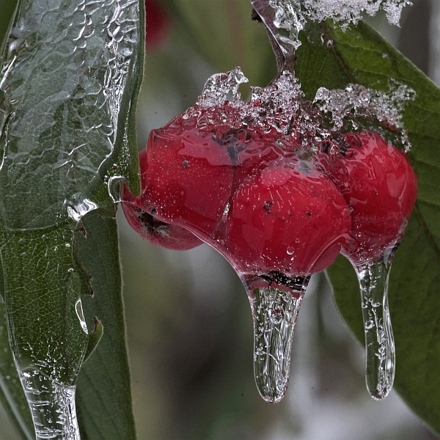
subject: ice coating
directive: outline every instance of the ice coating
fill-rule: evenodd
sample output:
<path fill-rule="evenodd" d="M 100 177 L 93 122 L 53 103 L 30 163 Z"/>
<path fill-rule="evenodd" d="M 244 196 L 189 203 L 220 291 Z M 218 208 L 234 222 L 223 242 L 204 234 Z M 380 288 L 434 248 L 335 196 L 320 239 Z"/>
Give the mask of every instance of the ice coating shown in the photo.
<path fill-rule="evenodd" d="M 343 22 L 345 26 L 349 23 L 356 23 L 361 20 L 364 13 L 373 16 L 381 9 L 385 11 L 389 23 L 395 25 L 399 25 L 400 17 L 404 7 L 413 4 L 408 0 L 302 0 L 303 5 L 306 10 L 306 16 L 317 21 L 323 21 L 331 17 L 336 21 Z"/>
<path fill-rule="evenodd" d="M 355 266 L 360 289 L 362 313 L 364 326 L 365 338 L 366 366 L 366 385 L 371 397 L 377 400 L 382 400 L 388 395 L 393 385 L 395 373 L 395 347 L 388 302 L 388 282 L 392 264 L 390 259 L 385 258 L 378 262 L 359 266 Z"/>
<path fill-rule="evenodd" d="M 2 118 L 0 129 L 0 143 L 2 147 L 2 159 L 0 165 L 0 183 L 3 194 L 0 204 L 0 215 L 2 222 L 11 228 L 43 227 L 58 223 L 60 212 L 67 216 L 66 205 L 74 205 L 79 192 L 81 201 L 89 198 L 93 188 L 99 185 L 120 147 L 123 126 L 119 121 L 119 112 L 127 97 L 125 90 L 129 78 L 136 70 L 136 49 L 140 36 L 138 3 L 126 0 L 106 0 L 70 2 L 56 2 L 49 8 L 44 0 L 22 1 L 6 44 L 0 94 L 4 94 L 0 107 Z M 85 211 L 83 204 L 77 212 Z"/>
<path fill-rule="evenodd" d="M 339 132 L 358 131 L 369 126 L 381 132 L 384 137 L 390 137 L 393 142 L 406 151 L 410 150 L 410 143 L 402 119 L 402 113 L 406 104 L 415 98 L 415 93 L 409 86 L 390 79 L 388 91 L 370 89 L 358 84 L 350 84 L 344 89 L 335 89 L 319 88 L 312 102 L 306 100 L 297 79 L 287 70 L 283 71 L 265 88 L 251 87 L 251 99 L 246 102 L 242 100 L 238 90 L 239 85 L 248 81 L 239 67 L 225 74 L 216 74 L 207 81 L 204 89 L 196 104 L 184 113 L 183 118 L 197 125 L 197 129 L 203 129 L 205 125 L 215 124 L 236 129 L 261 130 L 265 133 L 273 132 L 278 144 L 293 144 L 304 149 L 315 149 L 324 141 L 332 140 Z M 220 108 L 227 102 L 224 112 Z M 198 119 L 202 112 L 204 117 Z"/>
<path fill-rule="evenodd" d="M 80 440 L 80 434 L 76 411 L 75 398 L 76 386 L 69 386 L 58 383 L 50 378 L 46 377 L 36 369 L 28 371 L 20 371 L 19 375 L 26 397 L 28 401 L 34 426 L 36 440 L 56 439 L 69 440 Z"/>
<path fill-rule="evenodd" d="M 275 287 L 262 287 L 252 289 L 252 285 L 246 284 L 252 311 L 254 330 L 254 377 L 257 388 L 262 398 L 269 403 L 278 403 L 284 398 L 289 382 L 290 372 L 291 352 L 295 326 L 305 289 L 305 284 L 300 285 L 294 290 L 289 291 L 281 290 Z"/>
<path fill-rule="evenodd" d="M 371 135 L 362 124 L 366 121 L 384 130 L 401 129 L 400 111 L 413 94 L 404 86 L 397 86 L 391 95 L 351 84 L 344 90 L 320 89 L 314 101 L 306 100 L 298 82 L 290 71 L 282 71 L 266 88 L 254 87 L 249 102 L 241 99 L 238 86 L 247 80 L 237 67 L 232 72 L 211 76 L 195 105 L 163 127 L 152 131 L 141 164 L 144 191 L 138 206 L 159 221 L 185 228 L 223 254 L 243 281 L 250 300 L 254 322 L 254 373 L 259 392 L 266 401 L 279 402 L 287 389 L 291 347 L 295 322 L 309 276 L 328 267 L 344 247 L 352 231 L 353 217 L 342 191 L 321 168 L 321 156 L 328 156 L 332 164 L 336 157 L 343 162 L 351 140 Z M 393 351 L 389 314 L 385 323 L 377 317 L 377 343 L 369 352 L 369 366 L 382 351 Z M 383 370 L 381 363 L 370 376 L 380 389 L 374 398 L 388 393 L 392 382 L 388 373 L 377 378 Z M 387 353 L 386 367 L 391 373 L 394 363 Z M 364 297 L 372 291 L 365 280 Z M 366 330 L 372 329 L 372 319 L 366 319 Z M 378 313 L 377 302 L 366 302 Z M 324 212 L 318 209 L 324 205 L 333 209 Z M 388 314 L 388 306 L 384 299 L 382 309 Z M 325 239 L 317 232 L 326 229 Z M 331 187 L 334 194 L 324 196 Z M 390 144 L 381 138 L 387 149 Z"/>
<path fill-rule="evenodd" d="M 313 102 L 329 119 L 330 129 L 335 132 L 340 131 L 356 131 L 362 128 L 363 123 L 381 124 L 381 129 L 390 129 L 399 136 L 395 141 L 408 151 L 410 146 L 406 131 L 403 125 L 402 114 L 405 105 L 415 98 L 415 92 L 406 85 L 390 80 L 389 91 L 382 91 L 370 89 L 358 84 L 350 84 L 344 89 L 338 89 L 332 90 L 322 87 L 318 89 Z"/>
<path fill-rule="evenodd" d="M 297 79 L 288 71 L 282 71 L 275 80 L 265 88 L 251 87 L 251 97 L 249 101 L 242 101 L 237 89 L 240 84 L 248 81 L 237 67 L 228 74 L 219 74 L 208 80 L 202 93 L 195 105 L 187 110 L 182 117 L 188 127 L 192 124 L 198 129 L 202 131 L 214 125 L 221 126 L 225 132 L 228 128 L 244 130 L 250 133 L 254 131 L 262 132 L 268 137 L 272 132 L 274 140 L 282 146 L 284 142 L 307 149 L 311 148 L 318 142 L 329 137 L 331 133 L 321 122 L 321 117 L 317 109 L 312 106 L 310 101 L 306 101 Z"/>
<path fill-rule="evenodd" d="M 321 22 L 331 18 L 340 24 L 344 30 L 351 23 L 355 24 L 361 20 L 364 14 L 374 16 L 381 8 L 385 13 L 390 24 L 399 25 L 400 17 L 404 7 L 413 4 L 408 0 L 271 0 L 267 3 L 261 0 L 251 0 L 252 4 L 276 42 L 283 56 L 287 57 L 293 54 L 301 44 L 299 37 L 300 31 L 304 29 L 308 20 Z"/>

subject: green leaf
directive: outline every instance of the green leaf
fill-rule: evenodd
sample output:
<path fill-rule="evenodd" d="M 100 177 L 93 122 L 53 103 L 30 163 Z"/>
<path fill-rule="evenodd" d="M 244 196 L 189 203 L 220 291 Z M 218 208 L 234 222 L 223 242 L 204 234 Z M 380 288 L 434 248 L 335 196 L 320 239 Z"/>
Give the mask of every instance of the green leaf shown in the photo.
<path fill-rule="evenodd" d="M 440 379 L 436 373 L 440 360 L 440 280 L 439 262 L 440 224 L 439 220 L 440 198 L 440 91 L 429 79 L 378 34 L 364 23 L 351 27 L 345 32 L 329 22 L 324 24 L 312 26 L 303 36 L 303 44 L 299 50 L 296 71 L 308 97 L 312 97 L 320 85 L 329 88 L 343 88 L 349 83 L 358 83 L 373 89 L 387 90 L 390 77 L 407 85 L 416 91 L 416 98 L 405 106 L 403 118 L 412 147 L 409 153 L 419 180 L 419 191 L 417 203 L 405 236 L 394 262 L 390 280 L 390 308 L 396 344 L 397 366 L 395 388 L 411 408 L 436 431 L 440 434 Z M 363 342 L 360 302 L 355 274 L 349 263 L 341 258 L 328 270 L 339 310 L 357 337 Z"/>
<path fill-rule="evenodd" d="M 102 338 L 93 353 L 83 366 L 79 376 L 77 395 L 77 408 L 83 440 L 135 440 L 135 433 L 131 402 L 130 379 L 125 340 L 125 329 L 121 291 L 121 276 L 119 264 L 116 222 L 114 218 L 105 218 L 95 211 L 84 217 L 84 226 L 88 232 L 86 237 L 81 237 L 79 245 L 81 261 L 92 277 L 93 297 L 83 299 L 84 310 L 89 323 L 96 317 L 102 322 L 103 328 Z"/>
<path fill-rule="evenodd" d="M 0 359 L 0 400 L 16 427 L 22 438 L 26 440 L 32 440 L 35 438 L 32 420 L 28 405 L 20 382 L 17 373 L 9 343 L 8 332 L 6 324 L 6 318 L 3 300 L 0 299 L 0 315 L 2 318 L 0 324 L 0 350 L 1 354 Z"/>
<path fill-rule="evenodd" d="M 134 154 L 135 141 L 127 142 L 124 137 L 132 133 L 128 121 L 134 118 L 133 92 L 137 90 L 142 70 L 142 61 L 137 54 L 136 41 L 140 41 L 139 27 L 134 25 L 139 19 L 138 8 L 134 6 L 122 8 L 117 4 L 99 7 L 95 2 L 86 2 L 84 8 L 78 8 L 76 2 L 68 3 L 57 0 L 43 2 L 26 0 L 22 2 L 17 19 L 17 25 L 12 27 L 10 39 L 13 49 L 8 51 L 7 72 L 2 80 L 2 89 L 5 95 L 2 111 L 0 142 L 3 158 L 3 168 L 10 172 L 0 172 L 1 197 L 0 202 L 0 220 L 8 228 L 41 228 L 57 224 L 63 216 L 79 216 L 96 205 L 102 207 L 108 203 L 108 196 L 101 191 L 102 182 L 107 181 L 110 185 L 116 174 L 113 168 L 117 158 L 123 156 L 122 164 L 130 160 L 129 147 Z M 118 34 L 116 47 L 109 46 L 108 40 Z M 114 17 L 109 12 L 109 8 L 115 8 Z M 139 185 L 135 179 L 133 183 L 135 191 Z M 125 87 L 128 93 L 120 94 Z M 84 21 L 90 21 L 86 27 Z"/>
<path fill-rule="evenodd" d="M 95 428 L 108 439 L 134 439 L 125 338 L 117 239 L 114 216 L 120 181 L 124 178 L 135 193 L 139 188 L 134 121 L 137 95 L 142 77 L 144 38 L 144 3 L 125 0 L 77 3 L 60 0 L 22 0 L 5 49 L 0 95 L 0 255 L 2 278 L 1 288 L 11 349 L 37 429 L 48 430 L 36 436 L 64 436 L 64 420 L 72 415 L 74 387 L 85 357 L 95 348 L 84 374 L 89 382 L 77 409 L 84 424 L 81 429 L 85 438 L 99 438 Z M 13 381 L 1 380 L 2 394 L 23 432 L 28 428 L 28 417 L 22 409 L 23 398 L 18 396 L 16 374 Z M 103 326 L 88 336 L 81 296 L 90 294 L 91 288 L 99 293 L 97 301 L 92 300 L 88 308 L 108 328 L 102 338 L 102 348 L 96 347 Z M 0 373 L 9 374 L 11 362 L 6 355 Z M 111 401 L 125 406 L 116 409 L 107 403 L 109 389 L 112 393 Z M 110 345 L 119 351 L 116 357 Z M 94 403 L 93 412 L 86 406 Z"/>
<path fill-rule="evenodd" d="M 0 51 L 3 46 L 5 42 L 5 38 L 8 34 L 9 28 L 13 14 L 17 6 L 18 0 L 0 0 L 0 8 L 1 12 L 0 17 Z"/>

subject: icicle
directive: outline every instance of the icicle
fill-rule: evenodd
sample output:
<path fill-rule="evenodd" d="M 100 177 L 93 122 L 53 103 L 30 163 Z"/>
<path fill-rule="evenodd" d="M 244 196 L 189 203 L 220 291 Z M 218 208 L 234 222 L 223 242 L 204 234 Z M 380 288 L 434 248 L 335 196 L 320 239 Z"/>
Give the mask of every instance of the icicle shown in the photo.
<path fill-rule="evenodd" d="M 18 372 L 24 389 L 31 413 L 35 431 L 36 440 L 50 439 L 71 440 L 80 440 L 80 434 L 77 420 L 75 404 L 75 386 L 69 386 L 60 384 L 47 377 L 36 368 Z"/>
<path fill-rule="evenodd" d="M 252 311 L 254 330 L 254 377 L 258 391 L 264 400 L 271 403 L 279 403 L 283 398 L 289 384 L 291 351 L 295 325 L 307 283 L 301 278 L 301 282 L 293 289 L 278 285 L 272 286 L 266 282 L 266 286 L 255 287 L 255 283 L 247 281 L 244 282 L 249 298 Z"/>
<path fill-rule="evenodd" d="M 378 400 L 385 398 L 389 393 L 393 385 L 395 370 L 395 348 L 388 303 L 388 283 L 391 266 L 391 260 L 384 259 L 375 263 L 367 264 L 355 267 L 360 287 L 362 312 L 364 325 L 366 354 L 366 386 L 372 398 Z"/>

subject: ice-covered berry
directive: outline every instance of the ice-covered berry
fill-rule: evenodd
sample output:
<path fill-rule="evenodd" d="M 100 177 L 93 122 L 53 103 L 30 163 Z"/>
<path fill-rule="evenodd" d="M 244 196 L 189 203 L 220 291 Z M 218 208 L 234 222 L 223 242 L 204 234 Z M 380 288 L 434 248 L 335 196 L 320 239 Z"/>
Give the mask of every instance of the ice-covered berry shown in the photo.
<path fill-rule="evenodd" d="M 203 243 L 189 231 L 181 227 L 163 222 L 155 218 L 140 207 L 136 205 L 135 201 L 131 202 L 126 199 L 135 197 L 127 193 L 129 191 L 125 188 L 123 192 L 125 193 L 122 208 L 126 218 L 131 227 L 146 240 L 154 245 L 173 250 L 188 250 L 197 247 Z"/>
<path fill-rule="evenodd" d="M 323 153 L 321 157 L 324 168 L 348 203 L 351 212 L 352 226 L 350 238 L 341 251 L 355 264 L 370 263 L 381 259 L 385 253 L 390 252 L 400 242 L 417 196 L 417 178 L 406 155 L 400 150 L 375 132 L 368 131 L 360 133 L 350 133 L 343 136 L 339 152 L 335 154 Z"/>
<path fill-rule="evenodd" d="M 268 167 L 242 184 L 234 195 L 224 241 L 224 253 L 239 273 L 262 274 L 275 271 L 288 275 L 301 275 L 306 276 L 325 269 L 335 260 L 350 229 L 350 222 L 347 204 L 333 183 L 325 176 L 314 169 L 304 173 L 299 170 L 299 164 L 287 166 Z"/>
<path fill-rule="evenodd" d="M 221 218 L 230 196 L 233 178 L 231 157 L 226 146 L 216 141 L 215 126 L 205 130 L 199 129 L 194 121 L 189 121 L 180 116 L 164 127 L 151 132 L 149 138 L 146 151 L 140 158 L 142 172 L 141 177 L 143 205 L 146 211 L 161 221 L 194 230 L 203 235 L 211 235 L 214 231 Z"/>

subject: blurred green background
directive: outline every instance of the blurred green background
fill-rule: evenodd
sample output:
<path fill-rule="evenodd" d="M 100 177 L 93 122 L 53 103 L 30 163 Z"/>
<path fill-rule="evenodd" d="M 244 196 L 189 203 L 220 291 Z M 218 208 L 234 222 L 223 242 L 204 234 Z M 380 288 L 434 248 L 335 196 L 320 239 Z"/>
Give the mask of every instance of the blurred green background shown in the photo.
<path fill-rule="evenodd" d="M 382 402 L 375 402 L 369 397 L 364 384 L 364 352 L 339 317 L 333 303 L 331 293 L 323 275 L 314 276 L 306 295 L 298 321 L 293 350 L 291 382 L 286 398 L 277 405 L 266 404 L 259 396 L 253 382 L 252 363 L 252 321 L 247 298 L 238 278 L 221 256 L 205 245 L 191 251 L 175 252 L 160 249 L 140 240 L 119 214 L 120 241 L 135 416 L 139 440 L 415 440 L 427 440 L 436 438 L 407 408 L 395 392 Z M 138 131 L 139 148 L 143 148 L 150 130 L 164 124 L 175 115 L 194 103 L 208 75 L 241 65 L 251 84 L 264 86 L 275 72 L 275 64 L 263 28 L 250 20 L 250 6 L 247 0 L 203 0 L 213 11 L 208 15 L 191 0 L 157 0 L 168 16 L 164 34 L 147 51 L 144 84 L 139 105 Z M 439 48 L 435 46 L 440 20 L 439 0 L 413 0 L 413 6 L 405 9 L 400 28 L 390 26 L 381 14 L 368 21 L 434 80 L 438 78 Z M 0 440 L 12 440 L 19 438 L 2 410 L 0 416 Z M 12 4 L 12 0 L 0 0 L 0 26 Z"/>

